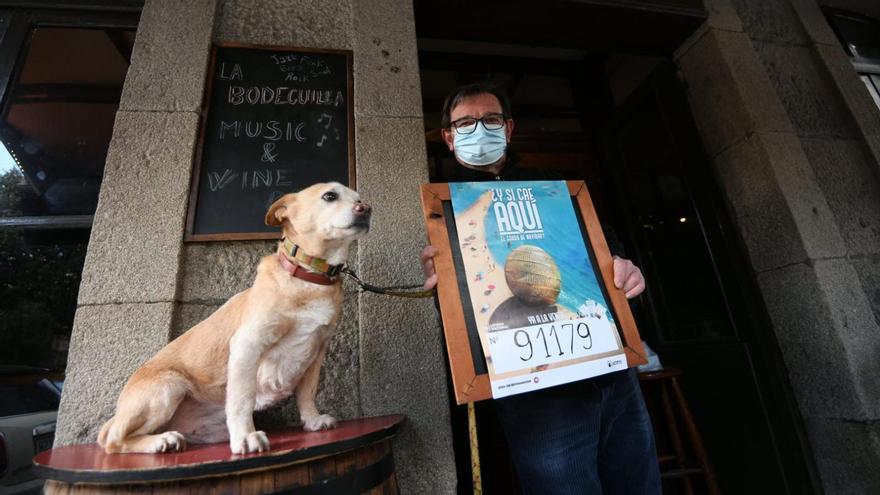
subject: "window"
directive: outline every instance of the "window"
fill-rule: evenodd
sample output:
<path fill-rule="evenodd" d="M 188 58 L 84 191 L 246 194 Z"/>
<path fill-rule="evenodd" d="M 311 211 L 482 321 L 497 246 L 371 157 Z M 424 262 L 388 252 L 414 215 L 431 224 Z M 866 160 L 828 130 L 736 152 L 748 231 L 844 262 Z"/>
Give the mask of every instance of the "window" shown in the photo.
<path fill-rule="evenodd" d="M 880 107 L 880 21 L 856 14 L 834 9 L 825 9 L 825 13 L 829 23 L 849 56 L 855 68 L 877 106 Z"/>
<path fill-rule="evenodd" d="M 0 223 L 0 364 L 31 365 L 62 371 L 65 366 L 81 274 L 116 113 L 133 46 L 137 13 L 114 14 L 105 12 L 11 11 L 1 11 L 0 36 Z"/>
<path fill-rule="evenodd" d="M 61 392 L 59 388 L 48 379 L 42 379 L 31 381 L 23 381 L 19 383 L 0 383 L 0 417 L 10 416 L 57 410 L 59 406 Z"/>

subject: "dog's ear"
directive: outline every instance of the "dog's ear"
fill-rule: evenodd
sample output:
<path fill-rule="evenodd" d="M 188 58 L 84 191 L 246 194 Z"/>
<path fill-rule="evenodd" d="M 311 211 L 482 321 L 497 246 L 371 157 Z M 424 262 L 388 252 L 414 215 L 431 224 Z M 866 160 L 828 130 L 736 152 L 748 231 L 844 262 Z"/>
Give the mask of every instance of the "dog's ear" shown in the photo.
<path fill-rule="evenodd" d="M 288 209 L 294 202 L 296 198 L 296 194 L 286 194 L 274 202 L 270 207 L 265 216 L 265 222 L 266 226 L 279 227 L 282 225 L 284 219 L 288 217 L 289 212 Z"/>

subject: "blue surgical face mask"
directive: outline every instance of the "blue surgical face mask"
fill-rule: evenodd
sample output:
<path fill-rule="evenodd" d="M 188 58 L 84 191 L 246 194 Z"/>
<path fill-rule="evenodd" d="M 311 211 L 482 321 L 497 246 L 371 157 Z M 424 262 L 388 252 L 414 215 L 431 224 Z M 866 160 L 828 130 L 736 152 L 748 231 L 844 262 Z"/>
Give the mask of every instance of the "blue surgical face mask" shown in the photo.
<path fill-rule="evenodd" d="M 475 131 L 469 134 L 461 134 L 455 133 L 454 142 L 454 153 L 459 160 L 471 166 L 488 166 L 498 161 L 504 154 L 507 144 L 505 129 L 487 130 L 482 123 L 478 121 Z"/>

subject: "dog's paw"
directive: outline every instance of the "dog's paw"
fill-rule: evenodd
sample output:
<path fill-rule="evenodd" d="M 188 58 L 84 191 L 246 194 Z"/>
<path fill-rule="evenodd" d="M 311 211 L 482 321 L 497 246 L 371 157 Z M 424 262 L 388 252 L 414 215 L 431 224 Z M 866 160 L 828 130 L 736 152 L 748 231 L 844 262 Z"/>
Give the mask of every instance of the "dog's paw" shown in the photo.
<path fill-rule="evenodd" d="M 262 431 L 256 431 L 246 434 L 248 435 L 230 438 L 230 447 L 233 454 L 241 454 L 257 452 L 265 452 L 269 450 L 269 441 L 267 435 Z"/>
<path fill-rule="evenodd" d="M 303 418 L 303 428 L 307 431 L 316 431 L 334 428 L 337 423 L 336 419 L 329 415 L 325 414 L 314 416 L 307 418 Z"/>
<path fill-rule="evenodd" d="M 157 453 L 172 452 L 178 452 L 183 451 L 186 447 L 186 441 L 184 436 L 180 433 L 176 431 L 170 431 L 157 435 L 153 447 L 153 452 Z"/>

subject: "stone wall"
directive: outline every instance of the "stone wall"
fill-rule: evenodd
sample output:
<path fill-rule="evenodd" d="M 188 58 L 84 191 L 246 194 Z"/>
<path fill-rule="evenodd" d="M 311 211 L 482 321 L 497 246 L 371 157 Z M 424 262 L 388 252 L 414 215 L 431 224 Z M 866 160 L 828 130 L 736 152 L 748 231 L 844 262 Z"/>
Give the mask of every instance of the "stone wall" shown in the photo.
<path fill-rule="evenodd" d="M 427 173 L 412 3 L 400 0 L 337 0 L 326 2 L 271 0 L 146 0 L 111 145 L 84 273 L 69 359 L 66 387 L 59 416 L 58 444 L 94 441 L 100 423 L 111 415 L 115 399 L 129 374 L 166 343 L 214 311 L 221 303 L 250 284 L 259 258 L 274 251 L 273 241 L 182 243 L 192 163 L 211 42 L 223 42 L 353 50 L 354 70 L 357 181 L 360 194 L 374 206 L 374 229 L 354 250 L 350 263 L 363 278 L 383 286 L 422 280 L 418 253 L 425 240 L 417 190 Z M 317 406 L 341 419 L 402 412 L 410 419 L 397 440 L 395 458 L 403 493 L 452 493 L 456 485 L 438 316 L 431 302 L 361 295 L 349 284 L 339 332 L 333 339 L 322 376 Z M 255 418 L 264 428 L 299 421 L 293 401 Z"/>
<path fill-rule="evenodd" d="M 711 18 L 675 56 L 687 80 L 693 114 L 745 245 L 771 319 L 806 427 L 824 490 L 828 493 L 874 493 L 880 491 L 880 476 L 875 468 L 880 460 L 880 380 L 876 358 L 880 345 L 880 314 L 877 303 L 880 262 L 880 179 L 876 141 L 880 116 L 814 1 L 808 0 L 704 0 Z"/>

